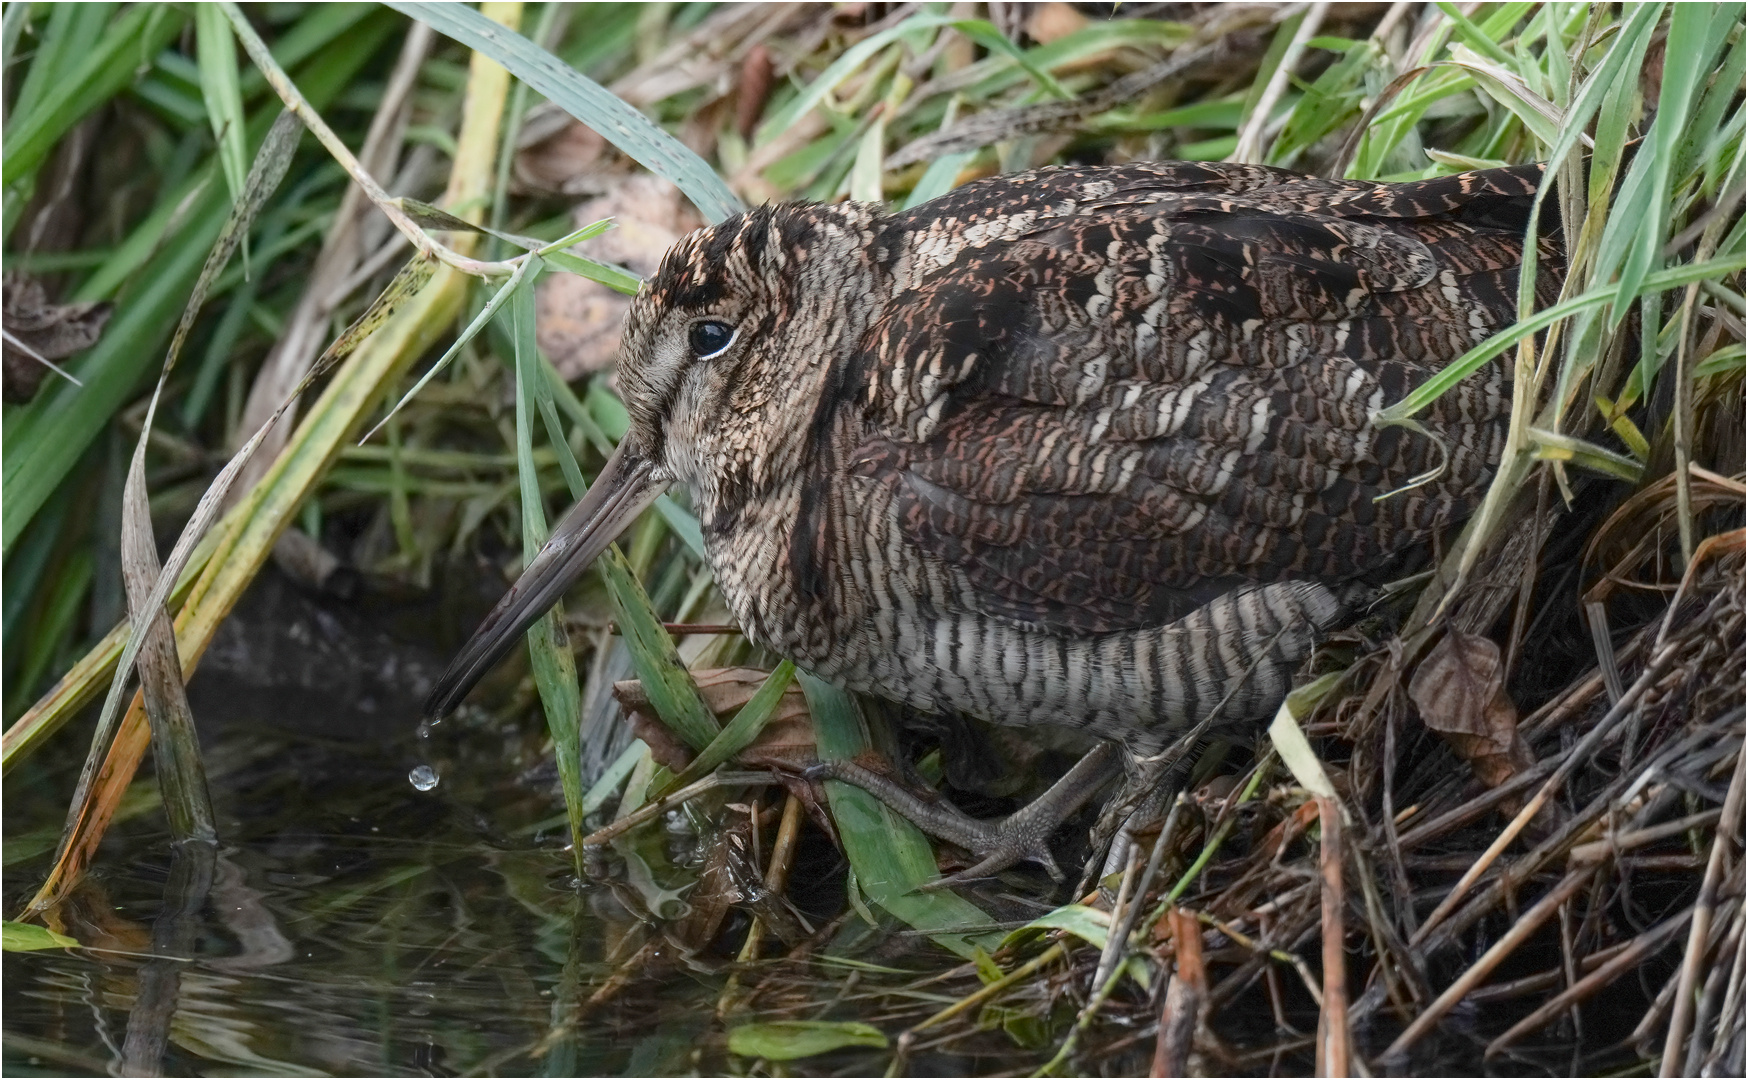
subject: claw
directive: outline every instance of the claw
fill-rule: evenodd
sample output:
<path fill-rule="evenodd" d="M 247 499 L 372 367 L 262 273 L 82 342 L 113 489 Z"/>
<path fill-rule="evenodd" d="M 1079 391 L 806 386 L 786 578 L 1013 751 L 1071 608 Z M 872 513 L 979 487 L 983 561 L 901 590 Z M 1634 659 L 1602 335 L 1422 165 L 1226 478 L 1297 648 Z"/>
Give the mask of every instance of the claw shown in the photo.
<path fill-rule="evenodd" d="M 916 891 L 937 891 L 986 879 L 1022 861 L 1036 862 L 1058 883 L 1066 879 L 1048 846 L 1048 837 L 1089 799 L 1117 769 L 1117 745 L 1106 742 L 1088 753 L 1043 795 L 998 823 L 975 820 L 948 803 L 926 801 L 902 786 L 850 760 L 821 761 L 808 774 L 848 782 L 862 788 L 928 834 L 971 852 L 979 860 L 968 869 L 919 886 Z"/>

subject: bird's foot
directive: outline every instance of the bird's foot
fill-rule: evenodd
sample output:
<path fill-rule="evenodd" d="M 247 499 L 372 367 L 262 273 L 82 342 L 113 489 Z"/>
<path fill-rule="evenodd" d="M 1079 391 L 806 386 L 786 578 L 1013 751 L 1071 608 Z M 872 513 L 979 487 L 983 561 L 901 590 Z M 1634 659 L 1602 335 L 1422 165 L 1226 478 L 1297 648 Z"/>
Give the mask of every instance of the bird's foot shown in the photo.
<path fill-rule="evenodd" d="M 1119 769 L 1119 748 L 1107 742 L 1089 752 L 1044 794 L 1004 819 L 992 822 L 973 818 L 943 800 L 927 800 L 889 778 L 848 759 L 821 762 L 808 770 L 809 777 L 837 779 L 862 788 L 926 833 L 964 849 L 978 858 L 966 869 L 919 887 L 919 892 L 948 888 L 991 876 L 1024 861 L 1038 862 L 1056 882 L 1065 878 L 1048 845 L 1048 839 L 1065 820 L 1076 812 Z"/>

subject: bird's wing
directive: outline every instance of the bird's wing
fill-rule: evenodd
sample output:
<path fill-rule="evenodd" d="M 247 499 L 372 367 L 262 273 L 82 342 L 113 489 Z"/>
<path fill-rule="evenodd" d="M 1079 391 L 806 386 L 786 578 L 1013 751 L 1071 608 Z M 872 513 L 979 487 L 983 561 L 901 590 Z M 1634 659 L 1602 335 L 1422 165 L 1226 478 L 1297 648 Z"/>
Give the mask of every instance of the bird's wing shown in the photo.
<path fill-rule="evenodd" d="M 854 482 L 887 485 L 904 538 L 960 573 L 983 611 L 1031 625 L 1085 634 L 1163 624 L 1242 583 L 1299 578 L 1338 581 L 1385 572 L 1476 506 L 1502 449 L 1511 397 L 1506 369 L 1496 363 L 1462 383 L 1419 417 L 1435 438 L 1370 424 L 1369 415 L 1514 318 L 1523 224 L 1535 177 L 1520 169 L 1402 186 L 1292 179 L 1238 190 L 1106 181 L 1074 201 L 1061 189 L 982 213 L 971 227 L 947 213 L 894 242 L 895 296 L 846 378 L 862 402 L 865 438 L 842 466 Z M 1545 292 L 1557 285 L 1559 248 L 1544 243 Z M 1379 502 L 1375 498 L 1442 464 L 1437 479 Z M 1272 170 L 1224 167 L 1242 180 L 1267 179 Z"/>

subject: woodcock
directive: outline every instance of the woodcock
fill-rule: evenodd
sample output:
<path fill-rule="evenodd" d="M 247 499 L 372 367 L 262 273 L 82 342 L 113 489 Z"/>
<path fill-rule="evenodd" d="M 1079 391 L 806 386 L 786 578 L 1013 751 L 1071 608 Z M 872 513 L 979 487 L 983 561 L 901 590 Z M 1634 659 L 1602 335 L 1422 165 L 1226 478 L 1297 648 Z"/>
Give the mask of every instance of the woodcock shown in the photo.
<path fill-rule="evenodd" d="M 1075 725 L 1143 757 L 1210 716 L 1233 725 L 1270 717 L 1320 636 L 1348 620 L 1377 584 L 1417 568 L 1435 540 L 1477 507 L 1503 449 L 1510 407 L 1509 367 L 1494 362 L 1418 416 L 1424 430 L 1374 426 L 1371 416 L 1515 318 L 1518 270 L 1540 167 L 1528 165 L 1398 184 L 1327 180 L 1259 166 L 1165 162 L 1047 169 L 975 182 L 902 214 L 865 204 L 763 206 L 691 234 L 673 247 L 630 307 L 617 374 L 632 426 L 599 478 L 456 659 L 428 706 L 442 716 L 662 490 L 678 484 L 691 495 L 720 592 L 747 636 L 827 680 L 933 712 L 954 711 L 1004 725 Z M 1539 300 L 1552 302 L 1564 267 L 1557 238 L 1541 238 Z M 982 871 L 1038 850 L 1033 836 L 994 853 Z"/>

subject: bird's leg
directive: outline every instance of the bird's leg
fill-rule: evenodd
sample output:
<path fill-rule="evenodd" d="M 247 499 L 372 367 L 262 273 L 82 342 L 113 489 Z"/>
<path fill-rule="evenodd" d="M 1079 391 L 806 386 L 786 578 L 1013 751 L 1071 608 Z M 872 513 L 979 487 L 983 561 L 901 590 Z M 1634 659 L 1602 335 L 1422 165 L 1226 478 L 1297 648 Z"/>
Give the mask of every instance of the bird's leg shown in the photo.
<path fill-rule="evenodd" d="M 1048 846 L 1048 837 L 1075 812 L 1120 768 L 1119 749 L 1115 743 L 1103 743 L 1089 752 L 1041 796 L 1002 820 L 991 822 L 973 818 L 944 801 L 927 801 L 894 781 L 847 759 L 822 762 L 808 770 L 810 776 L 842 780 L 864 789 L 926 833 L 971 852 L 979 860 L 966 870 L 921 887 L 934 890 L 993 875 L 1026 859 L 1040 863 L 1055 881 L 1064 878 Z"/>
<path fill-rule="evenodd" d="M 1131 753 L 1125 755 L 1125 779 L 1115 795 L 1108 801 L 1091 831 L 1092 854 L 1077 885 L 1075 896 L 1085 895 L 1096 883 L 1100 886 L 1112 873 L 1121 871 L 1128 856 L 1125 838 L 1164 818 L 1168 808 L 1188 779 L 1194 751 L 1200 743 L 1208 725 L 1204 723 L 1186 734 L 1163 752 L 1144 756 Z"/>

